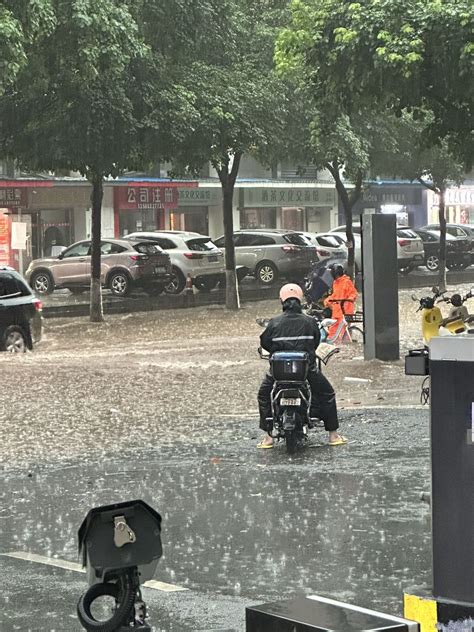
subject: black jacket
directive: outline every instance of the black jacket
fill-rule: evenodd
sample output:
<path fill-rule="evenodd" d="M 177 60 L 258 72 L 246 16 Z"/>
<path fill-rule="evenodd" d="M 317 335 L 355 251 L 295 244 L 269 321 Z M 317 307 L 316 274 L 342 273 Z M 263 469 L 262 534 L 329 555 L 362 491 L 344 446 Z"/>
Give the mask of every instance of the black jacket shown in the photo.
<path fill-rule="evenodd" d="M 320 333 L 318 324 L 316 320 L 302 313 L 300 304 L 293 304 L 280 315 L 270 320 L 265 330 L 260 337 L 261 347 L 271 354 L 277 351 L 303 351 L 308 353 L 310 362 L 310 369 L 316 368 L 316 359 L 315 350 L 320 341 Z"/>

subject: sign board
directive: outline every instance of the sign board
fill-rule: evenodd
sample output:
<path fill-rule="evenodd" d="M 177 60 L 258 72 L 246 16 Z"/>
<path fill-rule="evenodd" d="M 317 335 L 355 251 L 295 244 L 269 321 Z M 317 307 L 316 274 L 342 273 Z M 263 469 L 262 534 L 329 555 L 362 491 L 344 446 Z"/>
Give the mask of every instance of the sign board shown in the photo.
<path fill-rule="evenodd" d="M 178 207 L 178 190 L 176 187 L 160 186 L 127 186 L 125 187 L 118 187 L 114 189 L 116 207 L 120 210 L 135 210 L 158 209 L 173 209 Z"/>
<path fill-rule="evenodd" d="M 222 192 L 220 187 L 218 188 L 187 188 L 179 189 L 179 206 L 199 206 L 220 205 L 222 202 Z"/>
<path fill-rule="evenodd" d="M 270 188 L 243 189 L 244 195 L 244 207 L 307 207 L 333 207 L 336 203 L 336 193 L 334 188 Z"/>
<path fill-rule="evenodd" d="M 28 224 L 24 222 L 12 222 L 11 227 L 11 248 L 15 250 L 22 250 L 26 249 L 27 234 L 27 230 Z"/>
<path fill-rule="evenodd" d="M 26 207 L 27 203 L 27 193 L 26 189 L 22 188 L 10 187 L 0 187 L 0 207 L 13 208 Z"/>

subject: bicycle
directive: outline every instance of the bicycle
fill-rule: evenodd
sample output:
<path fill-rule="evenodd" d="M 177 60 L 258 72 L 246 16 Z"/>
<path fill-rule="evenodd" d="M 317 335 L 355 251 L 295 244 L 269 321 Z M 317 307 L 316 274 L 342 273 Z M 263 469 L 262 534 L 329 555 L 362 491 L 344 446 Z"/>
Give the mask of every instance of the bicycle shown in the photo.
<path fill-rule="evenodd" d="M 346 314 L 344 310 L 344 303 L 353 303 L 354 301 L 350 299 L 329 299 L 329 302 L 340 304 L 343 316 L 339 323 L 335 332 L 332 336 L 328 336 L 325 342 L 332 344 L 339 341 L 341 342 L 362 343 L 364 342 L 363 318 L 363 311 L 357 311 L 353 314 Z"/>

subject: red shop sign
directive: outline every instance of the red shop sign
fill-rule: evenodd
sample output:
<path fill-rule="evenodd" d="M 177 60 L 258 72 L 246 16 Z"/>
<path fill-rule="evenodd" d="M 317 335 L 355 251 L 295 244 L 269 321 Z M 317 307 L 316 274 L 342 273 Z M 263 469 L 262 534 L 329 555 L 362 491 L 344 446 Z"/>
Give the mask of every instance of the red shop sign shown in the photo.
<path fill-rule="evenodd" d="M 178 188 L 165 186 L 129 186 L 125 187 L 118 187 L 115 189 L 116 203 L 120 210 L 162 209 L 174 209 L 178 207 Z"/>
<path fill-rule="evenodd" d="M 11 208 L 26 207 L 27 201 L 27 193 L 26 189 L 22 188 L 13 187 L 3 188 L 0 187 L 0 207 Z"/>

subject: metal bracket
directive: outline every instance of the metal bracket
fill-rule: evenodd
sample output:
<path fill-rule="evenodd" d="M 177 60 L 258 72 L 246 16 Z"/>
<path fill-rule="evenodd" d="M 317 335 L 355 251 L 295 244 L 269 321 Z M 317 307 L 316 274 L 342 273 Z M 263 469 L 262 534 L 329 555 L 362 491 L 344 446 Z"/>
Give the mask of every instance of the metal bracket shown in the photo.
<path fill-rule="evenodd" d="M 114 543 L 117 548 L 120 548 L 127 544 L 136 542 L 136 536 L 133 530 L 129 526 L 126 521 L 124 516 L 115 516 L 114 519 Z"/>

